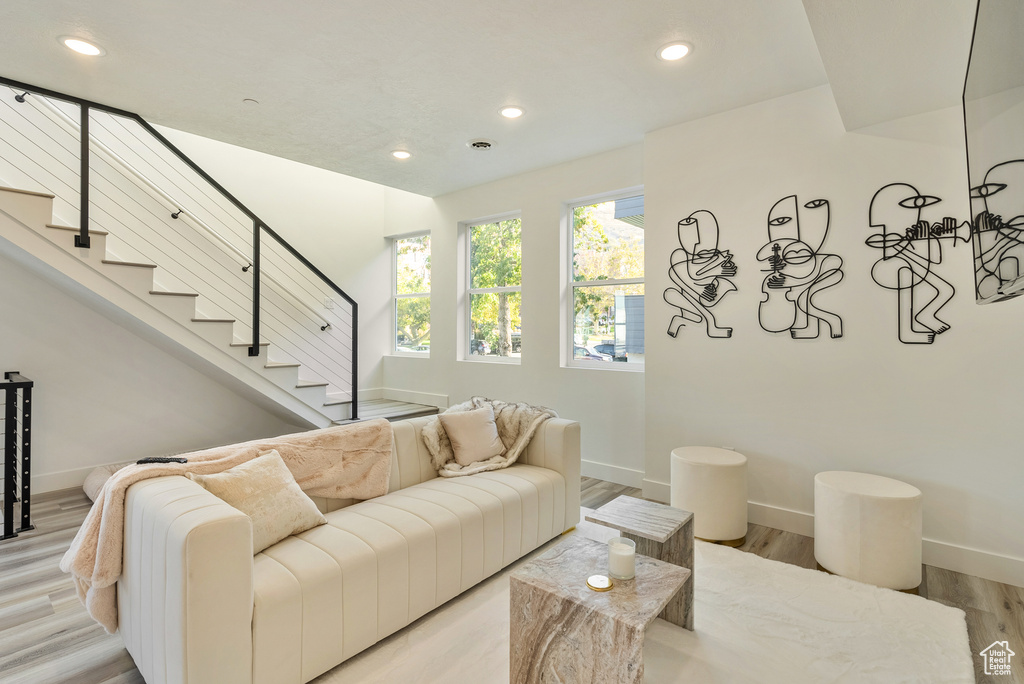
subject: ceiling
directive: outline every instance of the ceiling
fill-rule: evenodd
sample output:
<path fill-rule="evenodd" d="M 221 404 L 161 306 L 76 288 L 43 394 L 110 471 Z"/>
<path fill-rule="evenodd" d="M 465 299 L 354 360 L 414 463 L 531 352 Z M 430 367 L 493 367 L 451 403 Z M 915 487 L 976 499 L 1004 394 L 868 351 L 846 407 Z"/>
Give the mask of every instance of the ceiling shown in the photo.
<path fill-rule="evenodd" d="M 426 3 L 411 0 L 274 2 L 270 0 L 177 0 L 173 2 L 37 0 L 1 3 L 0 75 L 127 109 L 157 123 L 417 193 L 432 196 L 639 142 L 649 131 L 831 82 L 847 129 L 956 103 L 962 86 L 974 4 L 960 0 L 862 0 L 840 3 L 829 0 L 643 0 L 524 0 L 503 3 L 475 0 Z M 106 48 L 106 56 L 88 59 L 70 52 L 56 41 L 59 35 L 81 36 Z M 693 44 L 693 54 L 674 64 L 656 59 L 656 48 L 675 39 Z M 515 103 L 527 111 L 520 120 L 503 120 L 497 109 Z M 470 150 L 466 141 L 480 137 L 496 141 L 489 151 Z M 390 151 L 409 149 L 412 159 L 396 161 Z"/>

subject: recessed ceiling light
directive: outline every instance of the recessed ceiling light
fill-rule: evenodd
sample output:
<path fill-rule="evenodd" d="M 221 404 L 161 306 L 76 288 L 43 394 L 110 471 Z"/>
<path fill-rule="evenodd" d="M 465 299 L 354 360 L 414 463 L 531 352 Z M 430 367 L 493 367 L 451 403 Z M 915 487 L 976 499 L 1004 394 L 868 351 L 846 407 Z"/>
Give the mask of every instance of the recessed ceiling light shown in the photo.
<path fill-rule="evenodd" d="M 658 58 L 664 61 L 674 61 L 684 58 L 690 51 L 690 46 L 681 42 L 674 42 L 663 46 L 657 50 Z"/>
<path fill-rule="evenodd" d="M 260 104 L 258 100 L 250 98 L 244 98 L 242 102 L 245 104 L 252 105 L 256 105 Z"/>
<path fill-rule="evenodd" d="M 469 141 L 465 144 L 472 149 L 479 150 L 488 150 L 492 148 L 496 145 L 495 141 L 483 138 L 477 138 Z"/>
<path fill-rule="evenodd" d="M 70 36 L 63 36 L 58 39 L 64 46 L 78 53 L 88 56 L 101 56 L 107 54 L 103 48 L 82 39 Z"/>
<path fill-rule="evenodd" d="M 512 119 L 521 117 L 526 111 L 522 108 L 517 106 L 506 106 L 499 110 L 500 114 L 504 117 Z"/>
<path fill-rule="evenodd" d="M 390 154 L 397 159 L 404 160 L 411 158 L 411 153 L 405 150 L 395 150 Z"/>

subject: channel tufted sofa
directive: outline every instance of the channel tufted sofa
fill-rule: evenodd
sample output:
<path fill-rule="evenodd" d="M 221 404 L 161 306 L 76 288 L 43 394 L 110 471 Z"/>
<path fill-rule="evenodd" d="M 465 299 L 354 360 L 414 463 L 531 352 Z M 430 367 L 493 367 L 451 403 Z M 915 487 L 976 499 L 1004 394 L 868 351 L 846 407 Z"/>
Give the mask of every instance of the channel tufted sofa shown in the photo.
<path fill-rule="evenodd" d="M 541 425 L 519 462 L 506 469 L 457 478 L 437 478 L 420 433 L 427 418 L 393 422 L 394 440 L 389 494 L 367 501 L 314 499 L 329 523 L 285 539 L 253 557 L 250 519 L 187 478 L 178 476 L 149 479 L 130 486 L 126 498 L 123 573 L 118 583 L 120 634 L 147 684 L 304 684 L 405 626 L 578 523 L 580 512 L 580 430 L 577 422 L 554 418 Z"/>

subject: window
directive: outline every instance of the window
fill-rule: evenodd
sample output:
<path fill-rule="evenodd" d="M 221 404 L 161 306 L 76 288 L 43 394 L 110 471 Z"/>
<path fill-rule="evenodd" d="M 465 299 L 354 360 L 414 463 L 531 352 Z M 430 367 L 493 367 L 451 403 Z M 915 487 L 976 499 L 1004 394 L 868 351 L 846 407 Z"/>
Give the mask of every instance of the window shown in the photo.
<path fill-rule="evenodd" d="M 644 356 L 644 217 L 643 196 L 630 196 L 596 203 L 570 206 L 569 252 L 571 256 L 570 283 L 571 292 L 569 365 L 581 367 L 623 367 L 642 368 Z M 625 366 L 611 366 L 619 362 Z"/>
<path fill-rule="evenodd" d="M 430 235 L 394 239 L 394 261 L 395 283 L 394 297 L 395 351 L 405 353 L 430 353 Z"/>
<path fill-rule="evenodd" d="M 468 289 L 467 293 L 469 342 L 467 354 L 472 359 L 489 357 L 493 360 L 518 360 L 521 355 L 521 219 L 516 217 L 467 227 L 468 257 Z"/>

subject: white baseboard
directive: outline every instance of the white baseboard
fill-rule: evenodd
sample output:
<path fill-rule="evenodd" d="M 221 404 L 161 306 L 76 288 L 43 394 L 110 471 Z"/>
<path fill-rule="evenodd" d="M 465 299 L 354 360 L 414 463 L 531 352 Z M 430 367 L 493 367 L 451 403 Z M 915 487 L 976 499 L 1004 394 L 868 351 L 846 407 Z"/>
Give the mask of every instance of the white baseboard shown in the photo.
<path fill-rule="evenodd" d="M 748 502 L 748 522 L 810 537 L 814 535 L 814 516 L 810 514 L 756 502 Z"/>
<path fill-rule="evenodd" d="M 585 460 L 581 460 L 581 472 L 583 476 L 595 478 L 621 485 L 639 488 L 643 486 L 643 471 Z"/>
<path fill-rule="evenodd" d="M 401 389 L 391 388 L 382 388 L 380 391 L 382 395 L 380 398 L 426 405 L 438 407 L 443 409 L 449 407 L 449 396 L 444 394 L 427 393 Z"/>
<path fill-rule="evenodd" d="M 81 487 L 89 473 L 98 466 L 94 465 L 86 467 L 50 473 L 36 474 L 32 475 L 31 479 L 32 495 L 77 487 Z"/>
<path fill-rule="evenodd" d="M 644 478 L 642 482 L 643 492 L 644 498 L 665 503 L 669 503 L 671 498 L 671 488 L 669 483 L 652 480 Z"/>
<path fill-rule="evenodd" d="M 367 389 L 361 389 L 357 391 L 357 401 L 363 401 L 383 399 L 382 388 L 369 388 Z"/>

